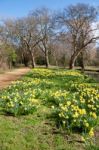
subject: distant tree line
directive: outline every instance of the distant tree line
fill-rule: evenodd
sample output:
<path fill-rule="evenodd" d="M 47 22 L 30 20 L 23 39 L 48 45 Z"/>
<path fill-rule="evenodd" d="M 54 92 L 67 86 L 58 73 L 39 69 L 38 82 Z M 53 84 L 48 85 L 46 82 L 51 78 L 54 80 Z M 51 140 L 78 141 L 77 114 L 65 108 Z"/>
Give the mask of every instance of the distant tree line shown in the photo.
<path fill-rule="evenodd" d="M 98 54 L 99 52 L 96 51 L 96 43 L 98 42 L 99 38 L 98 34 L 99 30 L 98 20 L 99 15 L 96 7 L 80 3 L 75 5 L 71 5 L 61 11 L 53 12 L 46 8 L 37 9 L 31 12 L 25 17 L 17 19 L 9 19 L 3 20 L 2 24 L 0 24 L 0 67 L 6 64 L 10 67 L 19 64 L 23 64 L 27 66 L 31 65 L 33 68 L 37 65 L 46 65 L 46 69 L 51 65 L 58 66 L 62 66 L 64 67 L 69 66 L 70 70 L 74 68 L 74 66 L 79 66 L 84 69 L 85 64 L 98 65 L 98 59 L 96 53 Z"/>

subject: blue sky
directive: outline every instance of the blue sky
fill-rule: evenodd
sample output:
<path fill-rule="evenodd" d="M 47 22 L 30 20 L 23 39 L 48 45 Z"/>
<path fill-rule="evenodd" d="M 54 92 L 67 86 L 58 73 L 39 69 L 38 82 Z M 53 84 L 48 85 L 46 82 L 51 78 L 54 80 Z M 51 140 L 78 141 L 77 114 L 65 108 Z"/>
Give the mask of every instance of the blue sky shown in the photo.
<path fill-rule="evenodd" d="M 95 6 L 99 6 L 99 0 L 0 0 L 0 18 L 6 18 L 8 17 L 13 18 L 25 16 L 29 13 L 29 11 L 33 10 L 40 7 L 45 7 L 49 8 L 53 10 L 54 8 L 54 10 L 61 9 L 71 4 L 81 3 L 85 3 L 90 4 Z"/>

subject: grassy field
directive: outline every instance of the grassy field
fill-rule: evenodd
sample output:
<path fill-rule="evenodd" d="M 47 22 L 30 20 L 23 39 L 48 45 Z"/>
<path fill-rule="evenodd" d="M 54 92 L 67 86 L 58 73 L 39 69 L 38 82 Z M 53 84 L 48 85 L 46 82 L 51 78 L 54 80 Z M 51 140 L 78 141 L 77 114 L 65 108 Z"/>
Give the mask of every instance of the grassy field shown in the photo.
<path fill-rule="evenodd" d="M 89 78 L 78 71 L 74 71 L 59 69 L 39 69 L 39 68 L 31 71 L 27 74 L 21 79 L 12 83 L 7 89 L 0 91 L 0 150 L 79 150 L 99 150 L 99 121 L 98 117 L 99 111 L 98 113 L 99 105 L 99 84 L 93 79 Z M 73 116 L 75 112 L 78 112 L 79 110 L 78 116 Z M 79 107 L 78 111 L 74 109 L 77 105 Z M 83 98 L 83 94 L 85 97 L 81 101 L 81 95 Z M 90 136 L 90 130 L 94 129 Z M 63 112 L 65 116 L 60 116 Z M 90 112 L 92 112 L 91 116 L 89 117 Z M 87 123 L 83 124 L 84 121 L 87 121 Z M 93 101 L 89 103 L 90 99 Z M 66 123 L 69 124 L 68 128 Z M 90 117 L 91 121 L 88 119 Z M 73 120 L 75 122 L 72 124 Z M 72 112 L 72 107 L 73 107 L 73 111 Z M 82 136 L 84 139 L 83 141 Z"/>

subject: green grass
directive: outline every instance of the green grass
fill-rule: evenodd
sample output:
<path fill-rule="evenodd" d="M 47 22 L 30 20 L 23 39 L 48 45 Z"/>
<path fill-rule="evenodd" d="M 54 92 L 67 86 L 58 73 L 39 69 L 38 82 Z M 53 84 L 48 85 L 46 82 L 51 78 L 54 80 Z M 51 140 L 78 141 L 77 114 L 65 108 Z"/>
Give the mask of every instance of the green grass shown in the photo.
<path fill-rule="evenodd" d="M 56 128 L 54 123 L 48 119 L 47 119 L 46 115 L 48 114 L 48 109 L 45 107 L 44 109 L 43 105 L 41 111 L 40 109 L 35 113 L 32 115 L 17 117 L 19 118 L 8 116 L 0 116 L 0 150 L 48 150 L 46 149 L 53 150 L 69 150 L 74 149 L 72 150 L 76 149 L 71 147 L 73 147 L 73 144 L 68 144 L 66 141 L 65 135 L 62 135 L 61 131 L 57 131 L 57 128 Z M 56 133 L 53 132 L 55 132 L 56 130 Z"/>
<path fill-rule="evenodd" d="M 95 80 L 91 79 L 88 78 L 82 75 L 83 76 L 75 75 L 70 75 L 63 74 L 67 71 L 60 69 L 61 70 L 47 70 L 52 72 L 55 73 L 59 71 L 59 75 L 52 75 L 52 74 L 48 76 L 49 73 L 44 71 L 43 72 L 41 68 L 39 74 L 33 71 L 32 71 L 26 75 L 21 79 L 27 85 L 28 81 L 33 80 L 31 81 L 35 81 L 35 79 L 40 79 L 40 82 L 37 86 L 36 84 L 30 85 L 31 87 L 27 86 L 27 88 L 35 89 L 37 90 L 39 94 L 35 96 L 38 98 L 40 102 L 40 107 L 38 107 L 37 111 L 34 111 L 33 114 L 25 115 L 19 115 L 15 117 L 13 115 L 9 115 L 6 113 L 1 109 L 0 122 L 0 150 L 79 150 L 99 150 L 98 145 L 99 147 L 98 138 L 98 137 L 95 139 L 97 144 L 96 145 L 86 144 L 79 141 L 80 134 L 72 133 L 69 134 L 66 130 L 64 130 L 61 128 L 57 127 L 55 120 L 50 116 L 52 115 L 51 104 L 48 100 L 47 98 L 50 91 L 65 90 L 69 91 L 69 84 L 74 83 L 80 83 L 84 82 L 89 84 L 93 87 L 97 87 L 99 88 Z M 24 90 L 23 84 L 19 87 L 22 92 L 22 86 Z M 99 131 L 98 124 L 97 126 L 97 132 Z M 2 94 L 5 91 L 1 91 L 1 96 Z M 9 87 L 7 90 L 9 91 Z M 11 90 L 14 91 L 14 89 Z M 40 89 L 40 94 L 39 92 Z"/>

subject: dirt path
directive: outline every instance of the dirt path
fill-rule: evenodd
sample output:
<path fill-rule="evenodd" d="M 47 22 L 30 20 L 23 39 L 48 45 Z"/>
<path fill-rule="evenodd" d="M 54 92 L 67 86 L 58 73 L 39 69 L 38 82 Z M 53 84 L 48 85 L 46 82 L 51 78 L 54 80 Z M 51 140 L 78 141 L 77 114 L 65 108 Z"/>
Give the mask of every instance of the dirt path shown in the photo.
<path fill-rule="evenodd" d="M 17 69 L 4 73 L 5 74 L 0 74 L 0 89 L 2 89 L 6 87 L 10 84 L 11 84 L 12 81 L 16 80 L 31 70 L 28 68 L 19 68 L 21 69 Z"/>

